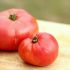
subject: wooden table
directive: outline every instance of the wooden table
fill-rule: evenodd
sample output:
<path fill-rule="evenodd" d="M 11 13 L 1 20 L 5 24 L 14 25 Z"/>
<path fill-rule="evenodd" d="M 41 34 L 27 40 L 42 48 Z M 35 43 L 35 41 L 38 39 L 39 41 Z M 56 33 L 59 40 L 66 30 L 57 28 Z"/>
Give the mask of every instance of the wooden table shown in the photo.
<path fill-rule="evenodd" d="M 70 70 L 70 25 L 62 24 L 51 22 L 44 21 L 38 20 L 36 21 L 38 21 L 39 29 L 40 32 L 46 32 L 50 33 L 55 36 L 55 37 L 57 40 L 59 44 L 59 54 L 56 60 L 55 59 L 55 63 L 54 61 L 51 65 L 44 67 L 38 67 L 29 65 L 24 63 L 20 58 L 17 52 L 0 52 L 0 70 Z"/>

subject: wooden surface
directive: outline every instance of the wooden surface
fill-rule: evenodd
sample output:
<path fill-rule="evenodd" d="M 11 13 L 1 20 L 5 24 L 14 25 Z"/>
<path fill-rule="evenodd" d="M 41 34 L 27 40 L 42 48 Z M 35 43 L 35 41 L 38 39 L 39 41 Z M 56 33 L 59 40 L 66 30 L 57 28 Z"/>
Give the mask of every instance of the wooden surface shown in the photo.
<path fill-rule="evenodd" d="M 38 19 L 39 28 L 40 32 L 46 32 L 50 33 L 55 36 L 55 37 L 57 40 L 59 44 L 59 54 L 56 60 L 55 61 L 55 62 L 48 66 L 44 67 L 38 67 L 29 65 L 24 63 L 20 58 L 17 52 L 0 52 L 0 70 L 70 70 L 70 25 L 60 24 L 52 22 L 43 21 L 39 21 Z"/>

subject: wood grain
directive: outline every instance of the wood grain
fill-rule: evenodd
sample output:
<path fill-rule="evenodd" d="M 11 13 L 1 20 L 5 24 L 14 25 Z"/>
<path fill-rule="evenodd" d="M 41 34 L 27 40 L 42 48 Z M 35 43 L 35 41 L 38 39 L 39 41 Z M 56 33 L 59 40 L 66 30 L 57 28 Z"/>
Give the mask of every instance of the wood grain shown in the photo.
<path fill-rule="evenodd" d="M 0 52 L 0 70 L 70 70 L 70 25 L 60 24 L 52 22 L 43 21 L 39 21 L 38 19 L 39 31 L 42 32 L 47 32 L 52 34 L 53 35 L 54 35 L 57 40 L 59 44 L 59 54 L 57 58 L 51 65 L 44 67 L 38 67 L 26 64 L 21 60 L 17 52 Z"/>

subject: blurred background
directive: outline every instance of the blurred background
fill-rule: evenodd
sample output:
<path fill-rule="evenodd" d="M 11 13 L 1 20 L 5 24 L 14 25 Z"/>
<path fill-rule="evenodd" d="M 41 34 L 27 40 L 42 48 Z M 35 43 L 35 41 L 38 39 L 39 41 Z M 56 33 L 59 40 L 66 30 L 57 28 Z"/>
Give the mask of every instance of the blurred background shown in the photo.
<path fill-rule="evenodd" d="M 58 22 L 65 23 L 69 24 L 70 22 L 70 0 L 0 0 L 0 11 L 1 11 L 11 8 L 21 8 L 26 10 L 36 18 L 38 19 L 50 21 Z"/>

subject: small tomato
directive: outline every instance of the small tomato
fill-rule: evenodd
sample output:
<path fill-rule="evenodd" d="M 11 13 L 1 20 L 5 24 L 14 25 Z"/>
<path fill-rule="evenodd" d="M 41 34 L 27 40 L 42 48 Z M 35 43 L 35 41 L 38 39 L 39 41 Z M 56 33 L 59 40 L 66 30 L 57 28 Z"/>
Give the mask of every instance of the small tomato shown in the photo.
<path fill-rule="evenodd" d="M 39 34 L 35 34 L 37 35 L 32 38 L 27 38 L 21 42 L 21 44 L 19 46 L 18 51 L 21 58 L 27 63 L 34 65 L 41 66 L 45 66 L 51 64 L 56 58 L 58 54 L 58 44 L 56 40 L 51 34 L 45 33 L 37 33 Z"/>

